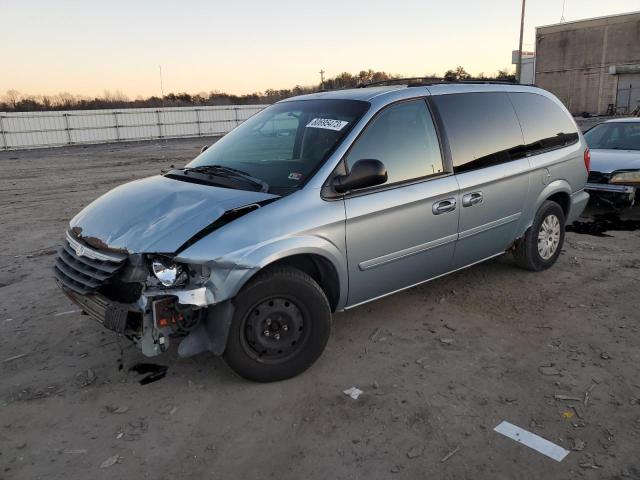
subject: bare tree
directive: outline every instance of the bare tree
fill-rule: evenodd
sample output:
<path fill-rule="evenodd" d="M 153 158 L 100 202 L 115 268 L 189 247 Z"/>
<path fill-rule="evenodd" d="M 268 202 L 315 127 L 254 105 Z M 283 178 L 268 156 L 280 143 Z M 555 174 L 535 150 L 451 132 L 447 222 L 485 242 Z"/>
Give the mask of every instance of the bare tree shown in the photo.
<path fill-rule="evenodd" d="M 20 92 L 14 89 L 8 89 L 5 96 L 5 101 L 14 111 L 19 101 L 21 96 Z"/>

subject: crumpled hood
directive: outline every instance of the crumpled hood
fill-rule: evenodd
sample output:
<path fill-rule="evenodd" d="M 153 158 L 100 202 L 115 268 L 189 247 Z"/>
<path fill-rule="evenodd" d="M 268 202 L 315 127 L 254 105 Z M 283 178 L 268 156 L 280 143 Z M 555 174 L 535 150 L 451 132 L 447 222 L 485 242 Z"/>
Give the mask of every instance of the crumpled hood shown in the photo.
<path fill-rule="evenodd" d="M 127 251 L 131 253 L 173 253 L 189 239 L 220 217 L 225 211 L 276 197 L 272 194 L 231 189 L 191 183 L 159 176 L 154 176 L 122 185 L 101 196 L 86 207 L 71 220 L 70 226 L 75 233 L 92 245 Z"/>
<path fill-rule="evenodd" d="M 627 170 L 640 169 L 640 151 L 632 150 L 621 150 L 601 149 L 591 150 L 591 170 L 603 173 L 610 173 L 619 170 Z"/>

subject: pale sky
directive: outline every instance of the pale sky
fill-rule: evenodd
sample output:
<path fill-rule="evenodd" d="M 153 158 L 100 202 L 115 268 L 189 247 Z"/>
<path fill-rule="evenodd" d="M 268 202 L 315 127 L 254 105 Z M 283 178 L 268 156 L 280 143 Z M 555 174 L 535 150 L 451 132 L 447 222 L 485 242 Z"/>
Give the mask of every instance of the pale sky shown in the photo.
<path fill-rule="evenodd" d="M 319 69 L 324 69 L 328 78 L 344 71 L 354 73 L 367 68 L 411 76 L 442 73 L 461 64 L 471 73 L 492 73 L 501 68 L 511 68 L 511 51 L 517 49 L 521 0 L 515 0 L 363 0 L 325 0 L 319 1 L 289 0 L 176 0 L 0 0 L 0 96 L 10 88 L 29 94 L 55 94 L 63 91 L 87 95 L 100 95 L 106 90 L 120 90 L 130 97 L 160 95 L 158 66 L 163 65 L 164 92 L 197 92 L 217 90 L 238 94 L 319 83 Z M 639 10 L 640 0 L 566 0 L 564 16 L 567 21 Z M 524 50 L 533 50 L 535 26 L 559 23 L 562 13 L 563 0 L 528 0 Z"/>

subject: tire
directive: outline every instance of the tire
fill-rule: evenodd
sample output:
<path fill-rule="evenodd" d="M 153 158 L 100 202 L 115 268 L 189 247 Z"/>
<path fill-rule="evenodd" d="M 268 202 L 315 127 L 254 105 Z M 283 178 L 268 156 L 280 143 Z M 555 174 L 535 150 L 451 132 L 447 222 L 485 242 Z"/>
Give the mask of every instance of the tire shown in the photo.
<path fill-rule="evenodd" d="M 311 366 L 322 353 L 328 341 L 331 327 L 331 311 L 329 303 L 322 289 L 308 274 L 293 268 L 279 268 L 260 273 L 244 287 L 233 300 L 235 310 L 223 359 L 232 370 L 244 378 L 259 382 L 269 382 L 287 379 L 301 373 Z"/>
<path fill-rule="evenodd" d="M 564 212 L 560 205 L 552 201 L 546 200 L 537 212 L 532 225 L 526 232 L 523 238 L 518 242 L 514 251 L 514 255 L 517 265 L 525 269 L 533 271 L 541 271 L 550 267 L 557 261 L 563 246 L 565 234 L 565 217 Z M 557 235 L 549 235 L 549 232 L 554 232 L 557 221 Z M 543 248 L 546 242 L 548 249 Z"/>

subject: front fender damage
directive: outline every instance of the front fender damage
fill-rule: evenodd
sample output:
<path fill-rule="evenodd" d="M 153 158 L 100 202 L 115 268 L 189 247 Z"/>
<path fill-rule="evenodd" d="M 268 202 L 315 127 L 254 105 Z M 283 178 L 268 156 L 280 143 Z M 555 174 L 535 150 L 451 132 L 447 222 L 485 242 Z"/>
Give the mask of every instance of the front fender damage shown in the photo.
<path fill-rule="evenodd" d="M 182 341 L 178 347 L 178 355 L 181 357 L 190 357 L 206 351 L 210 351 L 216 355 L 222 355 L 225 349 L 229 332 L 235 309 L 231 300 L 227 300 L 219 304 L 211 306 L 207 309 L 207 314 L 205 320 L 192 330 Z"/>
<path fill-rule="evenodd" d="M 229 259 L 219 261 L 206 262 L 211 274 L 205 285 L 194 288 L 177 288 L 169 289 L 151 288 L 144 291 L 145 303 L 152 306 L 148 320 L 144 322 L 143 334 L 141 338 L 141 348 L 144 354 L 150 356 L 156 355 L 167 349 L 172 330 L 158 320 L 154 305 L 156 300 L 160 301 L 167 298 L 174 298 L 177 310 L 189 307 L 199 315 L 199 322 L 191 328 L 181 340 L 178 346 L 178 356 L 189 357 L 208 351 L 221 356 L 224 352 L 234 312 L 232 297 L 237 288 L 236 282 L 260 267 L 248 265 L 241 261 L 235 262 Z"/>
<path fill-rule="evenodd" d="M 207 294 L 216 299 L 216 303 L 211 302 L 207 309 L 207 313 L 202 322 L 189 333 L 187 337 L 183 339 L 178 348 L 178 354 L 182 357 L 190 357 L 209 350 L 216 355 L 223 355 L 235 309 L 231 297 L 235 288 L 235 282 L 232 278 L 237 279 L 258 270 L 259 266 L 246 264 L 240 261 L 236 262 L 229 259 L 221 259 L 208 263 L 211 270 L 211 283 L 214 292 L 207 289 Z"/>

